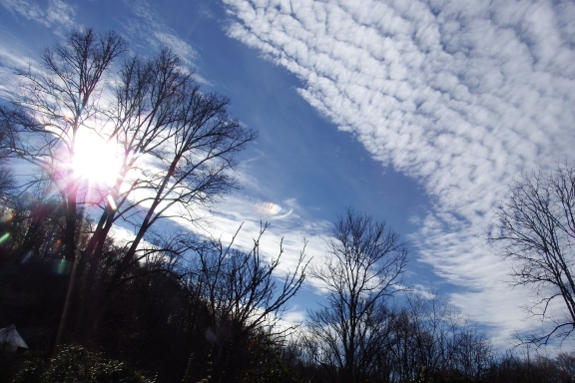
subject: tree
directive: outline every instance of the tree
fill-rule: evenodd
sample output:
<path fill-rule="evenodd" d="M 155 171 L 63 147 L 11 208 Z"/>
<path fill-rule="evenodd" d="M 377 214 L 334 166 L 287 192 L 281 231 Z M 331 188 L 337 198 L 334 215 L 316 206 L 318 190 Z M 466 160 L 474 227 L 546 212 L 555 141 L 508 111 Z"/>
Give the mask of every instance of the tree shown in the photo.
<path fill-rule="evenodd" d="M 127 61 L 120 72 L 120 77 L 115 90 L 115 101 L 106 114 L 114 126 L 112 136 L 122 149 L 124 155 L 116 183 L 110 192 L 110 198 L 103 200 L 103 211 L 88 253 L 101 247 L 113 223 L 120 218 L 126 219 L 138 228 L 135 238 L 130 245 L 125 266 L 131 261 L 148 230 L 159 220 L 175 215 L 193 221 L 196 205 L 210 202 L 234 186 L 234 181 L 229 171 L 235 166 L 235 154 L 244 149 L 246 144 L 255 138 L 255 132 L 244 128 L 227 114 L 228 99 L 217 94 L 202 92 L 190 75 L 181 71 L 179 57 L 169 50 L 163 49 L 158 56 L 147 60 L 137 57 Z M 147 170 L 142 165 L 142 157 L 147 157 L 154 162 Z M 177 213 L 169 210 L 175 207 L 181 208 Z M 133 195 L 138 193 L 141 197 L 134 199 Z"/>
<path fill-rule="evenodd" d="M 260 229 L 258 237 L 254 239 L 254 245 L 250 252 L 246 252 L 232 248 L 235 236 L 229 244 L 225 245 L 219 240 L 207 240 L 194 247 L 194 251 L 197 255 L 197 261 L 192 263 L 189 278 L 190 287 L 208 304 L 208 310 L 214 321 L 213 326 L 223 326 L 232 325 L 246 332 L 276 321 L 278 313 L 285 309 L 286 302 L 295 295 L 305 280 L 307 265 L 305 261 L 304 248 L 300 254 L 295 269 L 287 274 L 283 284 L 279 286 L 275 280 L 278 268 L 284 251 L 281 242 L 278 256 L 269 262 L 263 261 L 259 243 L 268 225 L 264 225 Z"/>
<path fill-rule="evenodd" d="M 227 114 L 228 99 L 217 94 L 202 92 L 190 75 L 181 71 L 179 58 L 171 51 L 163 49 L 158 56 L 150 59 L 133 58 L 127 61 L 120 72 L 120 79 L 116 86 L 114 103 L 106 113 L 114 128 L 112 135 L 122 149 L 123 156 L 122 165 L 115 184 L 101 204 L 102 214 L 86 250 L 85 257 L 89 263 L 86 285 L 92 287 L 103 246 L 114 223 L 119 219 L 126 220 L 137 228 L 135 236 L 117 267 L 104 295 L 94 300 L 96 309 L 102 305 L 108 295 L 122 280 L 122 275 L 147 257 L 149 249 L 142 248 L 141 243 L 152 227 L 160 220 L 176 216 L 193 222 L 197 218 L 195 214 L 198 205 L 205 205 L 234 187 L 234 178 L 230 172 L 235 164 L 235 155 L 244 148 L 246 144 L 255 138 L 255 132 L 245 128 Z M 146 159 L 153 162 L 145 169 Z"/>
<path fill-rule="evenodd" d="M 280 242 L 279 254 L 268 262 L 262 259 L 260 241 L 268 225 L 263 225 L 250 251 L 246 252 L 233 248 L 235 236 L 227 246 L 219 240 L 210 239 L 197 243 L 193 240 L 185 243 L 196 255 L 196 260 L 191 262 L 189 272 L 184 279 L 187 283 L 185 289 L 193 300 L 204 302 L 208 323 L 204 323 L 206 338 L 214 364 L 213 378 L 225 381 L 254 367 L 249 364 L 257 361 L 255 369 L 262 368 L 262 361 L 257 359 L 257 354 L 265 353 L 265 364 L 268 356 L 273 357 L 269 345 L 277 346 L 292 328 L 277 325 L 280 314 L 285 310 L 287 301 L 295 295 L 305 280 L 307 264 L 303 248 L 294 269 L 287 273 L 283 279 L 283 283 L 278 281 L 278 269 L 284 251 Z"/>
<path fill-rule="evenodd" d="M 388 229 L 385 223 L 375 221 L 369 216 L 348 209 L 345 215 L 337 220 L 325 265 L 311 269 L 311 275 L 321 281 L 327 290 L 327 303 L 318 311 L 310 312 L 307 324 L 309 332 L 308 345 L 313 348 L 317 362 L 323 365 L 331 376 L 332 381 L 350 382 L 363 381 L 372 374 L 385 345 L 388 315 L 385 305 L 385 300 L 401 287 L 398 284 L 407 262 L 407 248 L 399 239 L 398 234 Z"/>
<path fill-rule="evenodd" d="M 14 182 L 10 171 L 3 166 L 10 153 L 9 149 L 11 140 L 10 133 L 9 123 L 8 125 L 2 115 L 4 113 L 0 107 L 0 206 L 5 205 L 8 195 L 14 187 Z"/>
<path fill-rule="evenodd" d="M 572 165 L 565 164 L 550 172 L 541 171 L 525 174 L 517 181 L 512 184 L 510 197 L 498 207 L 499 225 L 499 233 L 492 238 L 503 243 L 501 255 L 516 262 L 511 272 L 513 279 L 513 285 L 523 285 L 531 287 L 537 295 L 537 301 L 527 307 L 529 315 L 540 318 L 550 324 L 550 328 L 543 333 L 529 335 L 528 341 L 537 344 L 545 344 L 553 337 L 564 339 L 574 334 L 575 326 L 575 171 Z M 564 310 L 560 317 L 553 315 L 550 305 L 556 301 L 561 302 Z"/>
<path fill-rule="evenodd" d="M 15 108 L 9 111 L 3 110 L 1 114 L 3 118 L 2 125 L 7 126 L 9 131 L 19 138 L 10 140 L 10 145 L 13 155 L 38 167 L 44 179 L 48 178 L 60 195 L 65 217 L 64 254 L 66 261 L 73 264 L 67 296 L 65 300 L 61 324 L 65 325 L 71 294 L 74 284 L 77 261 L 78 223 L 81 213 L 78 209 L 78 201 L 82 180 L 74 175 L 74 161 L 76 154 L 76 141 L 80 130 L 87 129 L 87 123 L 99 114 L 99 96 L 102 90 L 102 80 L 115 59 L 126 50 L 126 43 L 121 37 L 112 32 L 100 36 L 90 29 L 72 32 L 68 37 L 68 45 L 45 49 L 42 55 L 43 68 L 33 72 L 31 68 L 27 71 L 17 72 L 24 80 L 24 93 L 13 101 Z M 56 335 L 55 343 L 59 342 L 60 335 Z"/>
<path fill-rule="evenodd" d="M 255 133 L 241 125 L 227 114 L 228 99 L 217 94 L 202 92 L 191 75 L 182 68 L 178 56 L 165 48 L 156 56 L 147 59 L 136 56 L 127 59 L 120 66 L 113 66 L 114 61 L 128 49 L 125 41 L 114 33 L 98 34 L 91 29 L 72 32 L 67 39 L 67 44 L 46 49 L 42 55 L 43 69 L 18 72 L 25 82 L 24 93 L 13 101 L 14 109 L 1 108 L 1 124 L 13 139 L 9 140 L 12 154 L 40 168 L 41 178 L 48 179 L 59 193 L 65 214 L 64 256 L 71 265 L 70 281 L 61 323 L 64 329 L 77 274 L 81 276 L 86 294 L 77 294 L 89 307 L 84 306 L 85 320 L 96 317 L 106 298 L 123 279 L 122 275 L 146 258 L 149 252 L 142 244 L 158 220 L 176 216 L 195 222 L 197 207 L 211 202 L 234 187 L 233 169 L 236 154 L 255 138 Z M 77 175 L 74 168 L 78 135 L 82 132 L 89 132 L 118 147 L 120 167 L 114 185 L 93 187 L 89 181 Z M 128 221 L 136 227 L 136 235 L 127 247 L 103 295 L 91 296 L 104 247 L 113 226 L 120 219 Z M 103 209 L 95 228 L 77 224 L 93 204 Z M 89 236 L 86 246 L 77 248 L 81 230 Z M 113 81 L 104 81 L 106 76 L 115 67 L 118 75 Z M 89 331 L 89 324 L 80 324 L 84 332 Z M 96 202 L 89 199 L 90 195 L 96 195 Z"/>
<path fill-rule="evenodd" d="M 68 261 L 75 259 L 79 191 L 83 181 L 74 176 L 74 163 L 77 136 L 81 129 L 91 129 L 86 125 L 100 113 L 99 97 L 102 91 L 102 82 L 113 61 L 126 50 L 126 43 L 121 37 L 112 32 L 100 36 L 90 29 L 72 32 L 68 37 L 68 45 L 45 49 L 42 55 L 43 67 L 38 70 L 19 71 L 18 73 L 24 80 L 24 91 L 19 98 L 13 100 L 15 106 L 14 110 L 2 112 L 3 125 L 10 125 L 10 131 L 19 137 L 10 141 L 12 154 L 38 167 L 44 176 L 48 176 L 61 196 L 66 218 L 65 241 L 65 256 Z"/>

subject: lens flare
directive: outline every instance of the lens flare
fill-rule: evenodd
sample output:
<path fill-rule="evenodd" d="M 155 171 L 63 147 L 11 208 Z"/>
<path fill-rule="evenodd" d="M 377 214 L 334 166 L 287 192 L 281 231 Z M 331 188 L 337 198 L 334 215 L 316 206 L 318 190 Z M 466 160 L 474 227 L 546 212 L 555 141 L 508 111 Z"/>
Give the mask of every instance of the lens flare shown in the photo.
<path fill-rule="evenodd" d="M 7 222 L 11 220 L 14 216 L 15 215 L 13 211 L 8 209 L 3 213 L 3 214 L 1 218 L 1 222 Z"/>
<path fill-rule="evenodd" d="M 22 265 L 26 263 L 31 257 L 33 255 L 32 251 L 28 251 L 24 258 L 21 260 L 20 264 L 22 264 Z"/>
<path fill-rule="evenodd" d="M 9 237 L 9 233 L 7 233 L 3 234 L 0 238 L 0 244 L 6 241 Z"/>
<path fill-rule="evenodd" d="M 108 199 L 107 197 L 110 206 L 114 211 L 117 210 L 117 207 L 115 202 L 113 198 L 111 197 L 113 196 L 108 195 Z"/>
<path fill-rule="evenodd" d="M 64 259 L 57 259 L 59 260 L 54 260 L 51 264 L 51 268 L 54 273 L 58 275 L 65 275 L 69 273 L 69 262 L 68 262 Z"/>

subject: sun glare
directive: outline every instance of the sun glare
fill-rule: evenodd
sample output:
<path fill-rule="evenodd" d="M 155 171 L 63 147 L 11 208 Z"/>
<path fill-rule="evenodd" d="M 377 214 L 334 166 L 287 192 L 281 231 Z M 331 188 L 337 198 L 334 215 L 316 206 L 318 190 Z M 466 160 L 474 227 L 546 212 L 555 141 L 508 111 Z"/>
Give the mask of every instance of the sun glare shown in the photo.
<path fill-rule="evenodd" d="M 80 130 L 76 137 L 74 165 L 74 172 L 76 176 L 88 180 L 93 183 L 103 186 L 111 186 L 115 183 L 120 167 L 120 160 L 118 154 L 118 147 L 111 143 L 107 143 L 99 136 L 87 130 Z"/>

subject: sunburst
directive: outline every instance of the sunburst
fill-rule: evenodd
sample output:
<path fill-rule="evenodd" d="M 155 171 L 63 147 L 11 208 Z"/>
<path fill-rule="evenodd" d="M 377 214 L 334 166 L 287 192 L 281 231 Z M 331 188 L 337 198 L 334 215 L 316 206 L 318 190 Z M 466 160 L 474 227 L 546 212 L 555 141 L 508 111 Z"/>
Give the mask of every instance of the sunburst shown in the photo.
<path fill-rule="evenodd" d="M 80 179 L 87 180 L 92 184 L 100 186 L 113 186 L 116 180 L 121 164 L 118 147 L 115 143 L 107 142 L 102 138 L 96 134 L 86 129 L 78 131 L 75 142 L 73 166 L 74 176 Z"/>

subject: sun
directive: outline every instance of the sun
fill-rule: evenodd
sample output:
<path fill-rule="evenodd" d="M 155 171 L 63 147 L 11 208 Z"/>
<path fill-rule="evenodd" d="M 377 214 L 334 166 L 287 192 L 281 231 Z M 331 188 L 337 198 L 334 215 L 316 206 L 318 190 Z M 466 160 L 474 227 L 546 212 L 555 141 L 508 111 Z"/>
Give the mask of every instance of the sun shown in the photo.
<path fill-rule="evenodd" d="M 100 186 L 113 186 L 117 178 L 120 167 L 119 147 L 114 143 L 107 142 L 96 134 L 86 129 L 78 130 L 75 143 L 73 167 L 75 177 L 87 180 L 92 184 L 96 184 Z"/>

